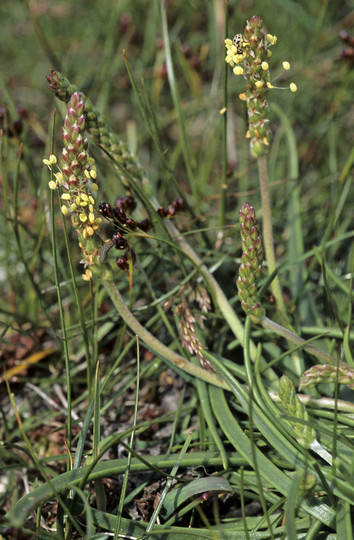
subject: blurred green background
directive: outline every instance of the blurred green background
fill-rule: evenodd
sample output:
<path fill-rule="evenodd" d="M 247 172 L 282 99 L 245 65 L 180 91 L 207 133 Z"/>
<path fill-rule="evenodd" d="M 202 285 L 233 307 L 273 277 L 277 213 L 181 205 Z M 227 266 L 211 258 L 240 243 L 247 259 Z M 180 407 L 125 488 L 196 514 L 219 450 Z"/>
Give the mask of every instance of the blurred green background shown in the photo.
<path fill-rule="evenodd" d="M 40 200 L 47 188 L 48 172 L 41 162 L 50 149 L 53 109 L 57 108 L 56 153 L 60 154 L 61 142 L 60 115 L 65 115 L 65 105 L 54 98 L 48 87 L 46 76 L 52 67 L 59 70 L 89 96 L 105 116 L 112 127 L 138 156 L 161 203 L 166 205 L 176 196 L 155 148 L 147 127 L 140 114 L 123 59 L 125 50 L 137 82 L 143 84 L 153 109 L 167 159 L 191 206 L 197 208 L 209 229 L 216 228 L 222 175 L 222 116 L 218 113 L 224 104 L 223 90 L 225 5 L 223 0 L 168 0 L 166 6 L 174 66 L 190 146 L 191 166 L 198 187 L 193 191 L 188 183 L 177 121 L 166 72 L 159 1 L 154 0 L 48 1 L 1 0 L 0 9 L 0 100 L 2 124 L 10 136 L 6 158 L 12 175 L 16 169 L 17 153 L 20 142 L 24 144 L 24 163 L 19 170 L 22 202 L 30 217 L 35 196 Z M 298 92 L 294 95 L 288 90 L 275 90 L 269 93 L 270 114 L 273 137 L 269 163 L 277 253 L 280 259 L 286 250 L 287 229 L 284 225 L 288 202 L 299 185 L 305 250 L 321 242 L 328 223 L 328 212 L 338 203 L 352 148 L 354 70 L 348 44 L 341 39 L 340 32 L 353 32 L 354 12 L 352 2 L 314 0 L 310 2 L 245 0 L 237 2 L 229 1 L 228 37 L 242 31 L 247 19 L 256 14 L 262 17 L 266 30 L 279 38 L 270 60 L 272 84 L 287 88 L 291 80 L 297 84 Z M 236 96 L 245 89 L 243 78 L 234 76 L 228 66 L 228 152 L 226 225 L 235 225 L 238 210 L 246 198 L 258 211 L 260 202 L 256 164 L 249 157 L 245 105 Z M 116 175 L 112 169 L 101 165 L 105 179 L 101 184 L 101 199 L 112 200 L 119 192 Z M 345 233 L 351 225 L 352 209 L 347 196 L 335 234 Z M 342 248 L 334 247 L 330 256 L 341 272 L 349 272 L 349 258 Z M 296 138 L 298 165 L 293 151 L 290 156 L 284 121 L 288 123 Z M 291 63 L 291 71 L 285 72 L 281 66 L 283 59 Z M 291 164 L 300 172 L 290 179 Z M 228 245 L 227 238 L 223 250 L 235 239 L 232 231 Z M 229 293 L 234 294 L 233 279 Z"/>

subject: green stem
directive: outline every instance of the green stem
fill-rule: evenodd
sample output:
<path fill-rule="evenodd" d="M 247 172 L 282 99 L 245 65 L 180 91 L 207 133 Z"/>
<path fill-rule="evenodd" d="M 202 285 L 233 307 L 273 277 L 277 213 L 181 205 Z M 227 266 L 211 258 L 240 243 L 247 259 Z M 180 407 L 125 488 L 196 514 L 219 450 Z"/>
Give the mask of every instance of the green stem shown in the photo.
<path fill-rule="evenodd" d="M 170 221 L 165 221 L 166 226 L 174 240 L 176 240 L 183 251 L 195 264 L 211 290 L 214 294 L 215 299 L 222 314 L 229 325 L 230 329 L 242 345 L 244 337 L 244 328 L 242 323 L 234 311 L 222 289 L 197 254 Z M 253 342 L 250 342 L 250 347 L 251 357 L 254 358 L 256 354 L 256 348 Z"/>
<path fill-rule="evenodd" d="M 276 263 L 274 245 L 272 223 L 271 206 L 268 173 L 266 155 L 258 158 L 258 167 L 260 186 L 262 204 L 263 220 L 263 238 L 266 258 L 268 265 L 268 271 L 270 275 L 276 268 Z M 284 323 L 288 324 L 285 305 L 283 299 L 278 276 L 276 275 L 271 285 L 272 292 L 276 300 L 276 304 L 280 315 Z"/>
<path fill-rule="evenodd" d="M 218 222 L 219 232 L 222 233 L 222 230 L 225 225 L 226 198 L 227 192 L 227 111 L 227 104 L 228 94 L 227 90 L 228 68 L 226 62 L 224 62 L 223 73 L 223 107 L 226 109 L 223 115 L 222 136 L 222 176 L 220 190 L 220 198 Z M 224 41 L 228 36 L 228 5 L 225 1 L 225 13 L 224 18 L 225 22 L 224 35 Z"/>
<path fill-rule="evenodd" d="M 297 394 L 297 396 L 302 403 L 311 407 L 322 409 L 338 410 L 343 412 L 354 413 L 354 403 L 341 400 L 336 400 L 333 398 L 320 398 L 309 395 L 303 394 Z M 277 392 L 272 391 L 268 391 L 270 398 L 275 402 L 281 402 L 280 398 Z"/>
<path fill-rule="evenodd" d="M 125 322 L 136 335 L 158 356 L 172 363 L 173 365 L 189 374 L 221 388 L 228 389 L 228 386 L 220 377 L 213 373 L 205 370 L 200 367 L 193 364 L 164 345 L 142 326 L 134 316 L 126 305 L 122 297 L 113 282 L 104 279 L 103 284 L 107 291 L 115 307 Z"/>
<path fill-rule="evenodd" d="M 303 345 L 303 347 L 307 352 L 331 365 L 336 364 L 337 360 L 325 352 L 317 348 L 310 344 L 307 344 L 305 340 L 295 334 L 286 328 L 274 322 L 266 317 L 262 317 L 261 322 L 262 326 L 267 329 L 272 330 L 274 333 L 283 337 L 289 342 L 293 343 L 297 345 Z"/>

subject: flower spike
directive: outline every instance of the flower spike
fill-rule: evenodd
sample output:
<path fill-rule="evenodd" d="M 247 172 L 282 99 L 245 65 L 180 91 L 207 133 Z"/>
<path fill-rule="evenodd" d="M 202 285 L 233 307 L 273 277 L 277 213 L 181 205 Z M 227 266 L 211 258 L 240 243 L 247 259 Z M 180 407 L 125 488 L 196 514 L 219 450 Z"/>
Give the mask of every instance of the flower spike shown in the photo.
<path fill-rule="evenodd" d="M 243 204 L 239 213 L 242 242 L 242 251 L 241 264 L 239 270 L 239 275 L 237 282 L 238 293 L 241 300 L 241 304 L 246 314 L 250 316 L 254 322 L 259 322 L 265 314 L 265 311 L 261 304 L 257 294 L 257 284 L 261 272 L 263 257 L 263 252 L 261 239 L 257 227 L 258 221 L 256 217 L 254 208 L 247 202 Z"/>
<path fill-rule="evenodd" d="M 247 103 L 251 156 L 260 157 L 267 154 L 269 145 L 270 132 L 269 127 L 267 93 L 270 89 L 276 88 L 271 84 L 268 59 L 271 55 L 270 47 L 276 44 L 277 38 L 270 34 L 265 34 L 261 17 L 253 16 L 247 24 L 243 34 L 236 34 L 234 38 L 224 40 L 227 52 L 225 60 L 233 69 L 233 73 L 237 76 L 243 75 L 247 85 L 247 93 L 241 93 L 239 97 Z M 293 92 L 297 91 L 296 83 L 291 83 L 288 88 Z M 290 63 L 284 60 L 283 65 L 284 70 L 289 71 Z"/>

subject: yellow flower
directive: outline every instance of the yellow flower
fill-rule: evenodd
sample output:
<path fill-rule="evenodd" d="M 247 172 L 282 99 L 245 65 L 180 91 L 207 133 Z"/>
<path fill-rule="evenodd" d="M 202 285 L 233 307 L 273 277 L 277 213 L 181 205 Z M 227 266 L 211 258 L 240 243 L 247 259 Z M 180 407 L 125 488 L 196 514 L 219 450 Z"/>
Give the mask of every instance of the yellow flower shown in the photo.
<path fill-rule="evenodd" d="M 294 83 L 290 83 L 289 87 L 291 91 L 292 92 L 296 92 L 297 90 L 297 85 Z"/>

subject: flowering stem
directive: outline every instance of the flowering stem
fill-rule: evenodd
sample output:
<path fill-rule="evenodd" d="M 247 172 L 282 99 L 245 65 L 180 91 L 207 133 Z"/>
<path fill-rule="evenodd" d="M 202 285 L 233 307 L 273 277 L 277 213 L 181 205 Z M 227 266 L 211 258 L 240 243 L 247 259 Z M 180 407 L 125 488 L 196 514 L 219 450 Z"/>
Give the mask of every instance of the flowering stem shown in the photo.
<path fill-rule="evenodd" d="M 104 279 L 103 284 L 107 291 L 115 307 L 125 322 L 130 328 L 141 340 L 150 349 L 159 357 L 165 359 L 173 365 L 189 374 L 221 388 L 228 389 L 228 386 L 220 377 L 213 373 L 205 370 L 198 366 L 190 362 L 163 344 L 141 325 L 126 305 L 122 297 L 113 282 Z"/>
<path fill-rule="evenodd" d="M 276 263 L 274 246 L 272 222 L 270 197 L 267 164 L 267 159 L 265 154 L 257 159 L 258 165 L 259 177 L 262 203 L 263 231 L 263 239 L 266 258 L 268 265 L 268 270 L 270 275 L 276 268 Z M 275 298 L 277 307 L 284 323 L 288 324 L 285 307 L 280 286 L 278 275 L 276 275 L 272 282 L 271 287 L 272 292 Z"/>
<path fill-rule="evenodd" d="M 342 400 L 338 400 L 333 398 L 325 397 L 320 398 L 305 394 L 297 394 L 297 396 L 302 403 L 311 407 L 323 409 L 337 410 L 343 412 L 354 413 L 354 403 Z M 268 394 L 274 402 L 280 402 L 280 398 L 278 393 L 274 391 L 268 391 Z"/>
<path fill-rule="evenodd" d="M 71 389 L 71 374 L 69 356 L 68 339 L 67 339 L 65 319 L 61 293 L 60 280 L 58 270 L 58 255 L 56 241 L 55 212 L 54 209 L 54 192 L 51 190 L 50 201 L 51 231 L 52 237 L 52 250 L 54 273 L 58 302 L 59 313 L 61 325 L 63 350 L 64 356 L 66 381 L 67 385 L 66 393 L 67 407 L 67 446 L 70 454 L 71 451 L 72 435 L 72 412 Z M 69 465 L 69 458 L 68 460 L 68 467 Z"/>
<path fill-rule="evenodd" d="M 307 344 L 305 340 L 298 336 L 288 329 L 274 322 L 266 317 L 261 318 L 261 323 L 263 327 L 272 331 L 276 334 L 285 338 L 289 342 L 293 343 L 296 345 L 302 345 L 305 350 L 314 356 L 328 363 L 332 364 L 336 364 L 337 360 L 325 352 L 310 344 Z"/>
<path fill-rule="evenodd" d="M 207 267 L 203 264 L 200 258 L 183 236 L 169 220 L 165 224 L 171 235 L 178 243 L 180 247 L 183 251 L 198 268 L 199 271 L 208 285 L 209 289 L 214 296 L 214 300 L 217 304 L 222 314 L 229 325 L 230 329 L 242 345 L 244 337 L 244 328 L 242 323 L 232 307 L 230 303 L 222 289 Z M 255 358 L 256 354 L 256 345 L 251 341 L 250 344 L 250 350 L 252 358 Z"/>

